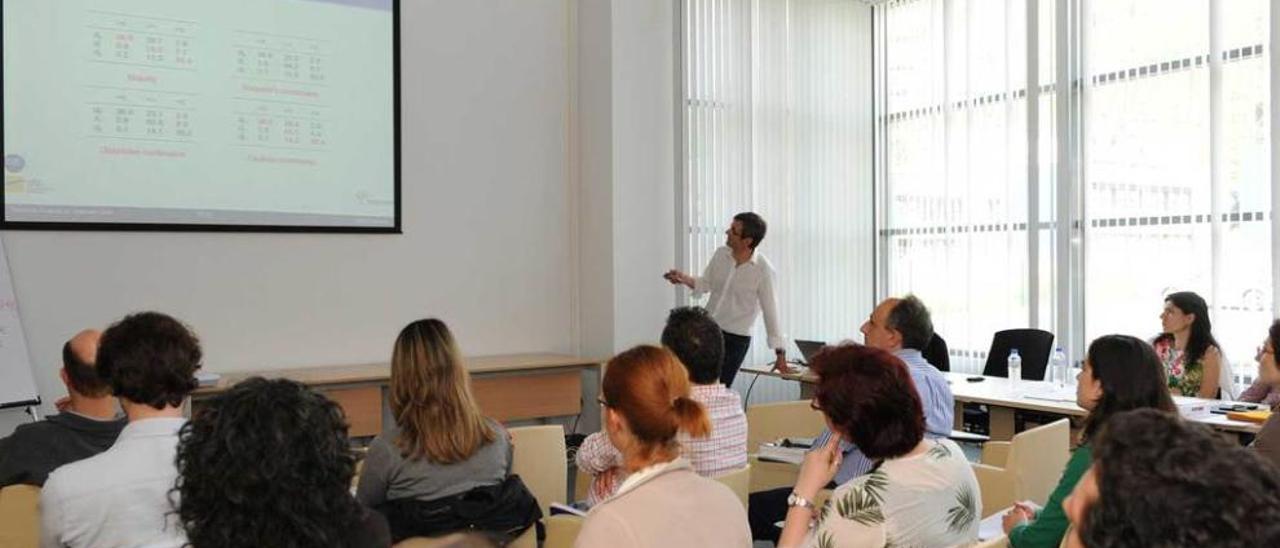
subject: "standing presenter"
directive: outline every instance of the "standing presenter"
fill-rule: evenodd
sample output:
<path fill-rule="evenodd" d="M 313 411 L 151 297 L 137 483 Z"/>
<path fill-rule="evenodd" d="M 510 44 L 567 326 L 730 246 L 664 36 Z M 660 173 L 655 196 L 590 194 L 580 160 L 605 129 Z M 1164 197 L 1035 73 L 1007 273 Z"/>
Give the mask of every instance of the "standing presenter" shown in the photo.
<path fill-rule="evenodd" d="M 716 250 L 699 278 L 674 269 L 664 274 L 664 278 L 673 284 L 682 284 L 692 289 L 694 297 L 710 292 L 707 310 L 723 331 L 725 351 L 720 380 L 727 387 L 731 387 L 750 346 L 750 331 L 758 316 L 763 312 L 768 345 L 775 350 L 775 370 L 789 372 L 785 358 L 786 339 L 779 326 L 775 293 L 777 275 L 772 265 L 764 255 L 756 251 L 766 232 L 766 223 L 759 215 L 749 212 L 736 214 L 727 233 L 725 245 Z"/>

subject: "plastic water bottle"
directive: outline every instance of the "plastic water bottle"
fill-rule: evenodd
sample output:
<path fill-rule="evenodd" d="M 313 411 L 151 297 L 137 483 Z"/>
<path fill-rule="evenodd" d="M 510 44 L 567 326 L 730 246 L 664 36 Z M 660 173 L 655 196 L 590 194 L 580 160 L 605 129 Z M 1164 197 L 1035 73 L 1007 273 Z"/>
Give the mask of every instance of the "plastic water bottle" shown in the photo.
<path fill-rule="evenodd" d="M 1051 367 L 1056 383 L 1059 388 L 1065 388 L 1068 382 L 1068 376 L 1069 374 L 1067 357 L 1061 347 L 1057 347 L 1052 356 Z"/>
<path fill-rule="evenodd" d="M 1017 389 L 1022 379 L 1022 361 L 1018 349 L 1011 349 L 1007 361 L 1007 372 L 1011 387 Z"/>

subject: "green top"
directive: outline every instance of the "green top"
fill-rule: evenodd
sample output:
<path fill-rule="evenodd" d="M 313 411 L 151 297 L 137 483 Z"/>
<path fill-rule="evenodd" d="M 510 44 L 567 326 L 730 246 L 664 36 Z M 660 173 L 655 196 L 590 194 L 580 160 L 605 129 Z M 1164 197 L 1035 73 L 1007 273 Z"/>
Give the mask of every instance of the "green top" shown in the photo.
<path fill-rule="evenodd" d="M 1034 547 L 1055 548 L 1059 545 L 1068 527 L 1068 522 L 1061 503 L 1072 491 L 1079 480 L 1091 464 L 1091 448 L 1087 445 L 1081 445 L 1073 453 L 1058 484 L 1049 497 L 1044 508 L 1039 511 L 1035 519 L 1019 524 L 1012 528 L 1008 536 L 1009 544 L 1015 548 L 1030 548 Z"/>

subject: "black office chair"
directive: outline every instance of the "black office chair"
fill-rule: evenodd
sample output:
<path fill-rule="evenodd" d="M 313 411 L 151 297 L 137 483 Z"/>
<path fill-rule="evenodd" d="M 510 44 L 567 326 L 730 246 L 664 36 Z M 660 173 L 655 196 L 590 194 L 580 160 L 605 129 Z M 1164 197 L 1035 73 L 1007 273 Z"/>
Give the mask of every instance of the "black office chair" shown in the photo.
<path fill-rule="evenodd" d="M 1043 379 L 1053 348 L 1054 335 L 1047 331 L 1036 329 L 1012 329 L 995 332 L 982 374 L 987 376 L 1008 377 L 1007 362 L 1011 349 L 1018 348 L 1022 361 L 1022 379 L 1039 381 Z"/>
<path fill-rule="evenodd" d="M 925 360 L 942 372 L 949 372 L 949 350 L 946 342 L 940 335 L 935 332 L 926 347 L 922 352 L 922 355 Z"/>
<path fill-rule="evenodd" d="M 1039 381 L 1043 380 L 1052 351 L 1054 335 L 1047 331 L 1036 329 L 1012 329 L 995 332 L 983 371 L 984 376 L 1008 377 L 1007 362 L 1011 349 L 1017 348 L 1022 359 L 1022 379 Z M 990 421 L 989 412 L 983 404 L 965 404 L 963 411 L 963 424 L 966 432 L 989 435 Z M 1020 412 L 1015 415 L 1015 428 L 1025 419 Z"/>

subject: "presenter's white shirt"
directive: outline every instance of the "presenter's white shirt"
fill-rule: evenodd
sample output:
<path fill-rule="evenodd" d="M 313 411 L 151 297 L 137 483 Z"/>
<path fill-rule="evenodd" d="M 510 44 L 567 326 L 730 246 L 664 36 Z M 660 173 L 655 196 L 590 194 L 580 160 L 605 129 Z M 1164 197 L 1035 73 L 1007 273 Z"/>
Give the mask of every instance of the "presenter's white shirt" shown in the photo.
<path fill-rule="evenodd" d="M 41 492 L 41 544 L 42 548 L 67 547 L 179 547 L 185 544 L 186 538 L 177 520 L 176 508 L 170 501 L 170 493 L 177 477 L 175 459 L 179 430 L 187 420 L 183 418 L 155 418 L 131 422 L 123 429 L 114 445 L 106 451 L 90 458 L 62 466 L 51 473 Z"/>
<path fill-rule="evenodd" d="M 695 278 L 694 295 L 699 296 L 710 291 L 710 297 L 705 307 L 723 331 L 743 336 L 749 336 L 757 317 L 763 313 L 769 348 L 786 348 L 786 339 L 780 328 L 777 316 L 776 291 L 776 272 L 766 257 L 757 250 L 745 264 L 737 265 L 730 247 L 722 246 L 713 254 L 701 277 Z"/>

